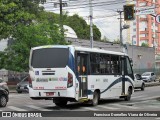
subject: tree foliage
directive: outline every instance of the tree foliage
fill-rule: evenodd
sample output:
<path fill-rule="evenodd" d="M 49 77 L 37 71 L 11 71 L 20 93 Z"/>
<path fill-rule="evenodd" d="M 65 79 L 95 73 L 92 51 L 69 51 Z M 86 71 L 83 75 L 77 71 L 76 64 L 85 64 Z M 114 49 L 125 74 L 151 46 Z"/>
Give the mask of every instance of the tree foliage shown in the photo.
<path fill-rule="evenodd" d="M 7 48 L 4 52 L 0 52 L 0 69 L 4 68 L 8 70 L 19 71 L 28 71 L 28 67 L 29 57 L 30 48 L 37 46 L 43 45 L 64 44 L 66 44 L 64 40 L 64 37 L 61 35 L 59 25 L 58 27 L 59 21 L 59 15 L 54 13 L 44 11 L 43 8 L 39 7 L 39 3 L 41 2 L 45 2 L 45 0 L 4 0 L 2 1 L 0 0 L 0 19 L 1 17 L 0 26 L 0 39 L 7 38 L 11 38 L 13 42 L 12 41 L 12 45 Z M 69 16 L 66 14 L 63 15 L 64 20 L 64 24 L 68 25 L 69 26 L 73 29 L 74 29 L 80 39 L 89 39 L 90 37 L 90 33 L 89 35 L 90 28 L 88 24 L 82 18 L 77 15 Z M 100 40 L 101 36 L 101 34 L 97 27 L 93 24 L 93 34 L 94 40 Z"/>
<path fill-rule="evenodd" d="M 62 37 L 59 31 L 59 27 L 56 25 L 50 24 L 49 22 L 45 21 L 46 22 L 36 24 L 28 25 L 29 26 L 21 25 L 17 26 L 17 28 L 14 34 L 13 35 L 13 44 L 7 49 L 4 52 L 0 54 L 1 55 L 1 59 L 0 62 L 5 66 L 0 66 L 2 67 L 9 70 L 18 71 L 27 71 L 28 69 L 28 65 L 30 48 L 37 46 L 45 45 L 60 44 L 65 44 L 65 42 L 60 40 L 62 39 Z"/>
<path fill-rule="evenodd" d="M 64 23 L 72 28 L 76 33 L 78 37 L 78 38 L 83 39 L 90 39 L 90 25 L 87 25 L 86 21 L 81 17 L 80 17 L 76 14 L 72 16 L 68 16 L 64 21 Z M 101 33 L 98 28 L 94 25 L 93 26 L 93 39 L 97 41 L 100 41 L 101 37 Z"/>
<path fill-rule="evenodd" d="M 148 43 L 144 43 L 144 42 L 140 45 L 143 47 L 148 47 L 149 46 Z"/>
<path fill-rule="evenodd" d="M 0 39 L 10 37 L 8 36 L 12 36 L 13 32 L 17 25 L 22 24 L 27 25 L 31 23 L 33 19 L 37 18 L 36 17 L 36 14 L 39 14 L 37 13 L 41 11 L 44 10 L 40 7 L 38 5 L 40 1 L 36 0 L 1 0 L 0 3 L 0 19 L 1 17 L 0 24 Z"/>
<path fill-rule="evenodd" d="M 116 44 L 120 44 L 121 42 L 119 38 L 115 39 L 114 39 L 113 43 Z"/>

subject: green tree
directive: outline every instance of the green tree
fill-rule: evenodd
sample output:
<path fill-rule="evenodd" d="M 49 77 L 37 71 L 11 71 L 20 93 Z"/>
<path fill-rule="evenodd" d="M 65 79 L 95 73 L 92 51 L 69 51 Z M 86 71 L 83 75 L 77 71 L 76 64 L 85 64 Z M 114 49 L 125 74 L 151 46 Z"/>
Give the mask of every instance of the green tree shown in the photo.
<path fill-rule="evenodd" d="M 86 21 L 81 17 L 80 17 L 76 14 L 72 16 L 68 16 L 68 14 L 67 13 L 63 13 L 63 24 L 68 26 L 72 28 L 76 33 L 78 37 L 78 38 L 83 39 L 90 39 L 90 25 L 87 25 Z M 42 11 L 38 13 L 37 18 L 38 21 L 48 20 L 53 22 L 59 24 L 59 19 L 60 21 L 59 14 L 56 14 L 52 12 L 51 12 Z M 96 26 L 97 25 L 93 25 L 93 39 L 96 41 L 100 41 L 101 36 L 101 32 L 99 30 Z"/>
<path fill-rule="evenodd" d="M 0 61 L 1 65 L 0 67 L 3 68 L 10 70 L 17 71 L 28 71 L 28 67 L 29 57 L 30 48 L 37 46 L 45 45 L 62 44 L 67 44 L 63 41 L 61 41 L 62 37 L 60 33 L 59 28 L 58 26 L 50 23 L 51 22 L 45 21 L 41 23 L 35 23 L 31 25 L 26 26 L 24 25 L 18 25 L 13 35 L 13 44 L 9 47 L 2 53 L 0 54 L 1 58 Z M 2 65 L 3 63 L 3 67 Z"/>
<path fill-rule="evenodd" d="M 101 41 L 106 42 L 110 42 L 110 39 L 105 36 L 101 39 Z"/>
<path fill-rule="evenodd" d="M 90 26 L 88 25 L 87 24 L 85 20 L 81 17 L 80 17 L 76 14 L 72 16 L 65 17 L 64 21 L 64 25 L 65 24 L 71 27 L 76 33 L 78 37 L 78 38 L 83 39 L 90 39 Z M 97 41 L 100 41 L 101 37 L 101 33 L 98 28 L 94 25 L 93 26 L 93 39 Z"/>
<path fill-rule="evenodd" d="M 114 39 L 113 43 L 116 44 L 120 44 L 121 42 L 119 38 L 115 39 Z"/>
<path fill-rule="evenodd" d="M 144 43 L 144 42 L 140 45 L 143 47 L 148 47 L 149 46 L 148 43 Z"/>
<path fill-rule="evenodd" d="M 28 25 L 36 18 L 36 14 L 44 9 L 40 7 L 39 8 L 39 4 L 40 0 L 0 0 L 0 19 L 1 17 L 0 24 L 0 39 L 4 38 L 8 38 L 8 37 L 12 36 L 13 32 L 17 25 L 21 24 Z"/>

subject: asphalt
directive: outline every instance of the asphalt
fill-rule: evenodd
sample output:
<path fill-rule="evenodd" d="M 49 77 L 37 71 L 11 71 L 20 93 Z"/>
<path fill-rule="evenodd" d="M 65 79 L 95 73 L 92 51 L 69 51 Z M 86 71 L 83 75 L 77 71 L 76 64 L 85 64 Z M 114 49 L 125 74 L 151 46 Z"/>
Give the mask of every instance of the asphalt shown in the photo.
<path fill-rule="evenodd" d="M 145 87 L 160 86 L 160 81 L 158 80 L 155 82 L 145 82 Z M 13 87 L 13 85 L 11 90 L 9 85 L 9 92 L 12 93 L 17 93 L 16 89 L 13 89 L 15 87 L 16 88 L 16 86 Z"/>

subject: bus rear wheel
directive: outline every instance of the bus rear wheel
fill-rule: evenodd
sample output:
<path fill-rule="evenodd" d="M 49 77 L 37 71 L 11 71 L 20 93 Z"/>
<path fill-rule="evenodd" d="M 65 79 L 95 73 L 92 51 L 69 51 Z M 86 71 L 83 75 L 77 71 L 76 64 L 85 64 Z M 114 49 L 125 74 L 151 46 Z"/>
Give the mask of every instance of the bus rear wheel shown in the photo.
<path fill-rule="evenodd" d="M 98 104 L 100 98 L 100 95 L 98 91 L 94 91 L 92 103 L 93 106 L 99 105 Z"/>
<path fill-rule="evenodd" d="M 132 92 L 132 89 L 129 88 L 128 91 L 128 95 L 124 97 L 125 102 L 126 101 L 130 101 Z"/>

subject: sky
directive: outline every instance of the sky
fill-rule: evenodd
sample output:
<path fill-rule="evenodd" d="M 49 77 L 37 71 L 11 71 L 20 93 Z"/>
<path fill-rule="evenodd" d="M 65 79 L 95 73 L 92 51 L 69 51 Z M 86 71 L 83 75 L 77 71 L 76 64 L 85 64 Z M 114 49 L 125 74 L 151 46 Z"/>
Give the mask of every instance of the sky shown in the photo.
<path fill-rule="evenodd" d="M 118 38 L 119 40 L 119 35 L 120 23 L 118 17 L 119 19 L 119 15 L 117 11 L 118 10 L 123 10 L 123 5 L 127 3 L 126 2 L 125 0 L 92 0 L 93 18 L 93 24 L 95 24 L 100 30 L 102 35 L 102 39 L 105 36 L 111 40 L 112 41 Z M 89 22 L 89 17 L 88 17 L 90 14 L 89 4 L 89 0 L 73 0 L 68 2 L 68 7 L 63 7 L 63 10 L 68 12 L 68 16 L 69 15 L 77 14 L 85 19 L 88 24 Z M 44 6 L 46 11 L 51 11 L 57 13 L 59 13 L 59 7 L 55 8 L 53 7 L 53 3 L 44 4 Z M 126 31 L 123 32 L 123 37 L 125 38 L 126 35 L 125 34 Z M 121 24 L 125 24 L 124 22 Z M 55 0 L 51 0 L 53 1 Z"/>

